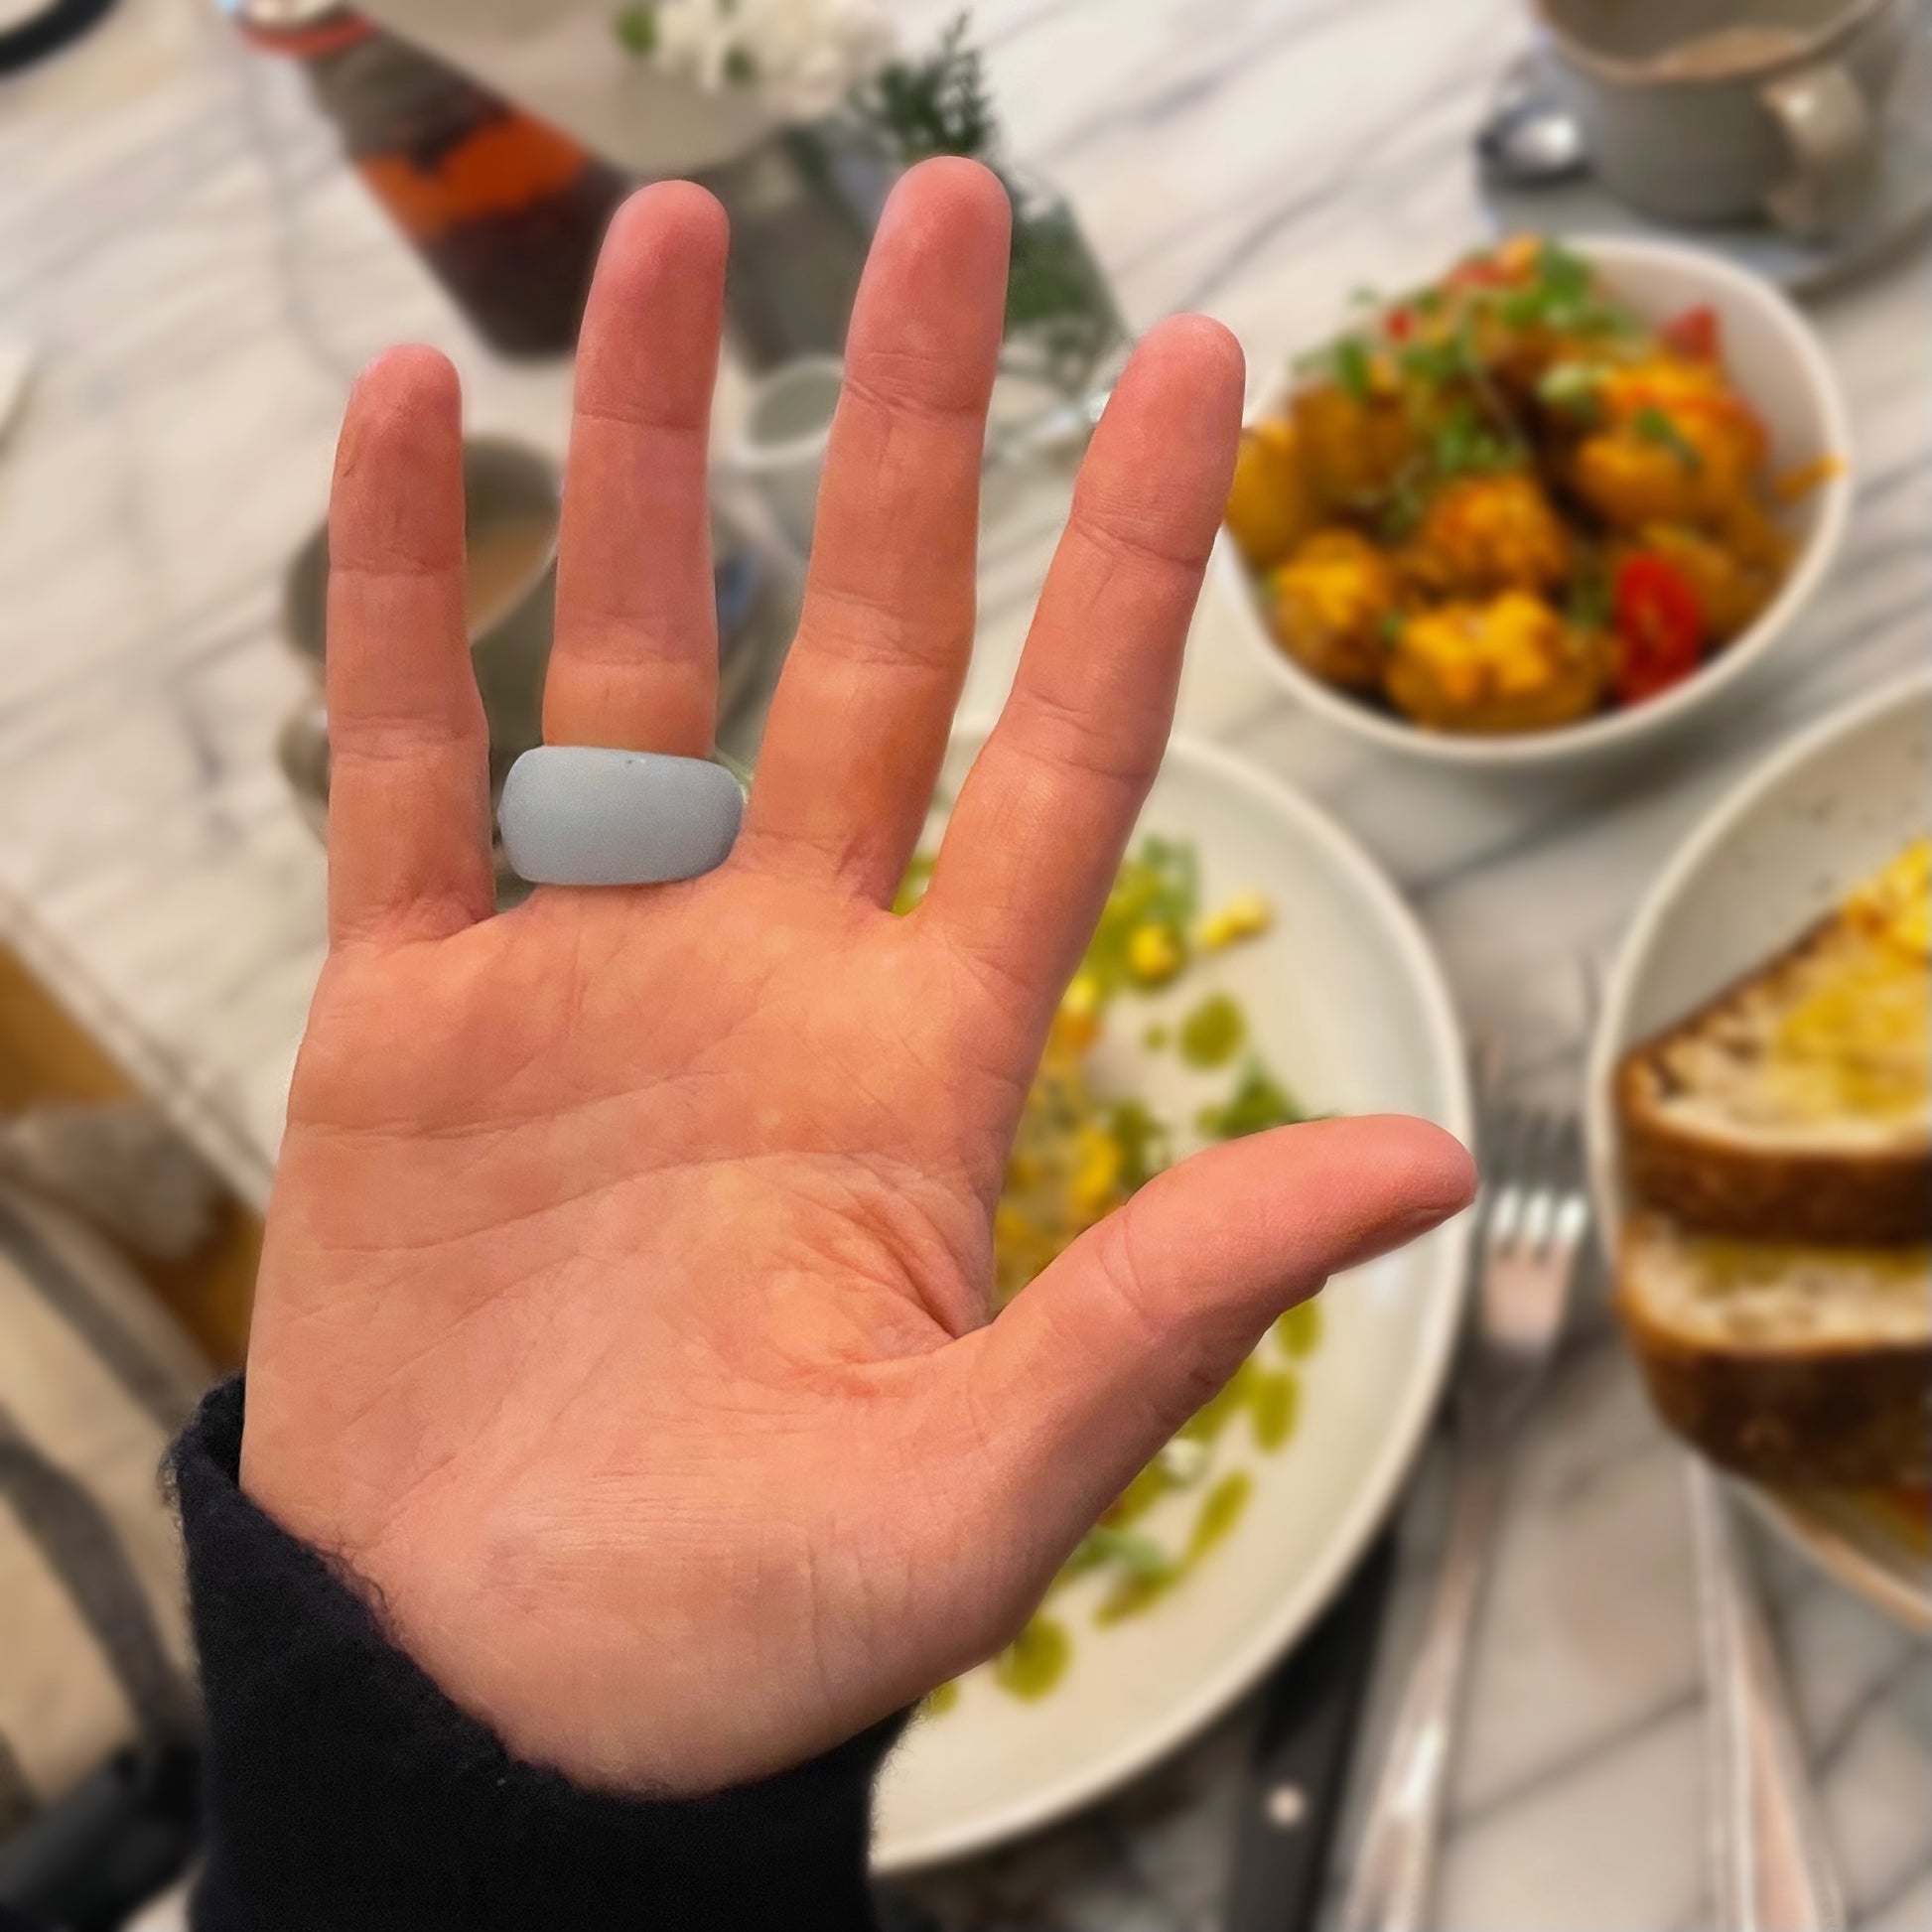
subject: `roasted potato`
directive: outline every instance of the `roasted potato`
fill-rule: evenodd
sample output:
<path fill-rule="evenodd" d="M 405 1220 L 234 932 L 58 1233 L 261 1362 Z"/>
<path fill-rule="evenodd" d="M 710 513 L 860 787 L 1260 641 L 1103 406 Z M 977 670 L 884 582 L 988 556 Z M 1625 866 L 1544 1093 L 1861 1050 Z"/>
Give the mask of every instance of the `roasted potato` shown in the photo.
<path fill-rule="evenodd" d="M 1318 678 L 1352 689 L 1373 690 L 1380 683 L 1385 655 L 1384 628 L 1398 602 L 1398 581 L 1391 561 L 1366 538 L 1353 530 L 1329 529 L 1311 537 L 1267 580 L 1267 609 L 1273 632 L 1288 653 Z"/>
<path fill-rule="evenodd" d="M 1584 439 L 1576 453 L 1571 480 L 1579 494 L 1612 526 L 1630 530 L 1656 521 L 1715 528 L 1752 500 L 1767 447 L 1762 426 L 1713 363 L 1660 358 L 1608 373 L 1600 389 L 1603 426 Z"/>
<path fill-rule="evenodd" d="M 1263 572 L 1281 563 L 1320 522 L 1318 506 L 1304 474 L 1296 429 L 1285 417 L 1267 417 L 1242 432 L 1224 521 L 1250 569 Z"/>
<path fill-rule="evenodd" d="M 1392 704 L 1418 724 L 1436 730 L 1460 733 L 1512 733 L 1553 728 L 1587 715 L 1602 701 L 1609 673 L 1609 652 L 1603 635 L 1577 629 L 1543 599 L 1513 590 L 1487 603 L 1446 603 L 1406 619 L 1388 651 L 1383 687 Z"/>
<path fill-rule="evenodd" d="M 1358 509 L 1387 491 L 1416 453 L 1416 434 L 1399 396 L 1378 391 L 1360 399 L 1335 383 L 1326 382 L 1302 392 L 1295 400 L 1292 413 L 1304 474 L 1317 501 L 1328 511 Z"/>
<path fill-rule="evenodd" d="M 1571 542 L 1560 518 L 1536 480 L 1525 473 L 1461 478 L 1436 493 L 1401 564 L 1406 577 L 1431 595 L 1486 595 L 1510 589 L 1545 591 L 1563 581 L 1571 566 Z"/>

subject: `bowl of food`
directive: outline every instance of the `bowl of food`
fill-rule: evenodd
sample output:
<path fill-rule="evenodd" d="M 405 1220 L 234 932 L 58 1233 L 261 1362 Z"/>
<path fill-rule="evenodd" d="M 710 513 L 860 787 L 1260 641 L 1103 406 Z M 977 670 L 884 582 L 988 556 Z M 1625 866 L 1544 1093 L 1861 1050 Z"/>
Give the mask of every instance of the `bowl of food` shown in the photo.
<path fill-rule="evenodd" d="M 1307 1628 L 1358 1560 L 1398 1492 L 1434 1409 L 1458 1326 L 1466 1224 L 1463 1220 L 1348 1275 L 1279 1322 L 1237 1376 L 1125 1490 L 1077 1552 L 1017 1643 L 931 1700 L 885 1771 L 875 1818 L 874 1864 L 888 1872 L 979 1851 L 1084 1805 L 1159 1758 L 1226 1708 Z M 1347 835 L 1313 805 L 1222 752 L 1177 741 L 1171 748 L 1088 952 L 1063 1001 L 1021 1124 L 994 1225 L 996 1286 L 1002 1301 L 1019 1294 L 1079 1233 L 1161 1168 L 1201 1146 L 1311 1114 L 1396 1110 L 1425 1115 L 1467 1138 L 1469 1107 L 1458 1028 L 1431 948 L 1400 897 Z M 966 731 L 952 742 L 926 851 L 983 736 Z"/>
<path fill-rule="evenodd" d="M 1590 1072 L 1591 1180 L 1612 1254 L 1618 1311 L 1656 1411 L 1667 1426 L 1735 1478 L 1810 1556 L 1915 1629 L 1932 1630 L 1932 1554 L 1927 1394 L 1932 1382 L 1932 859 L 1925 806 L 1932 775 L 1932 680 L 1919 676 L 1859 703 L 1798 737 L 1720 807 L 1659 880 L 1630 932 L 1606 999 Z"/>
<path fill-rule="evenodd" d="M 1364 307 L 1359 324 L 1300 362 L 1252 413 L 1244 433 L 1218 554 L 1251 648 L 1268 675 L 1309 707 L 1370 743 L 1447 762 L 1494 767 L 1579 759 L 1652 738 L 1707 705 L 1771 649 L 1818 588 L 1841 543 L 1851 498 L 1849 428 L 1835 378 L 1810 328 L 1775 290 L 1713 254 L 1657 241 L 1604 237 L 1572 244 L 1520 237 L 1470 257 L 1419 291 Z"/>

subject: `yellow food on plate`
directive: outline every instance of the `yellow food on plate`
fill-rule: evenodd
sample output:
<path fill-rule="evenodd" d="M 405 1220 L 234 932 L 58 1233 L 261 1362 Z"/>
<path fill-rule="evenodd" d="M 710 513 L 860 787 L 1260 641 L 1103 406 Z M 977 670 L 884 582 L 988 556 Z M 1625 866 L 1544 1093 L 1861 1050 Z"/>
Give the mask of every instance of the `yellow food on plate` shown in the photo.
<path fill-rule="evenodd" d="M 1227 1141 L 1303 1118 L 1295 1101 L 1250 1045 L 1246 1015 L 1227 988 L 1207 984 L 1227 951 L 1270 932 L 1275 908 L 1252 889 L 1203 908 L 1194 850 L 1179 842 L 1150 836 L 1123 862 L 1083 959 L 1059 1005 L 1017 1131 L 994 1220 L 994 1289 L 1001 1307 L 1026 1290 L 1070 1245 L 1175 1159 L 1183 1141 Z M 1311 1302 L 1289 1312 L 1257 1353 L 1134 1480 L 1082 1542 L 1056 1582 L 1051 1611 L 1036 1615 L 987 1674 L 1003 1694 L 1032 1702 L 1048 1694 L 1076 1662 L 1075 1622 L 1058 1591 L 1078 1578 L 1095 1582 L 1091 1622 L 1101 1627 L 1152 1608 L 1185 1581 L 1234 1529 L 1254 1482 L 1249 1470 L 1232 1465 L 1236 1451 L 1272 1454 L 1291 1440 L 1301 1405 L 1301 1374 L 1320 1335 L 1320 1310 Z M 1176 1118 L 1147 1098 L 1149 1054 L 1170 1054 L 1200 1103 Z M 896 902 L 901 911 L 915 903 L 931 872 L 928 858 L 916 861 Z M 926 1716 L 939 1717 L 955 1700 L 950 1691 L 927 1703 Z"/>
<path fill-rule="evenodd" d="M 1360 533 L 1336 528 L 1311 537 L 1269 579 L 1266 593 L 1270 624 L 1286 651 L 1324 681 L 1348 688 L 1374 689 L 1381 680 L 1385 656 L 1385 632 L 1396 607 L 1397 577 L 1393 563 Z"/>
<path fill-rule="evenodd" d="M 1766 429 L 1725 365 L 1721 318 L 1705 307 L 1656 326 L 1641 320 L 1584 259 L 1554 242 L 1521 236 L 1459 262 L 1447 276 L 1369 311 L 1361 324 L 1307 359 L 1290 399 L 1247 430 L 1226 514 L 1269 628 L 1285 654 L 1317 679 L 1430 730 L 1465 733 L 1539 732 L 1661 696 L 1752 627 L 1785 581 L 1794 547 L 1778 522 L 1795 498 L 1834 473 L 1838 452 L 1785 452 L 1798 467 L 1774 479 Z"/>
<path fill-rule="evenodd" d="M 1485 604 L 1445 604 L 1417 614 L 1403 622 L 1391 645 L 1384 686 L 1391 703 L 1419 724 L 1442 731 L 1503 733 L 1552 728 L 1591 712 L 1601 697 L 1607 665 L 1600 639 L 1572 625 L 1546 602 L 1525 592 L 1507 592 Z"/>
<path fill-rule="evenodd" d="M 1932 837 L 1922 837 L 1909 844 L 1886 868 L 1854 891 L 1845 907 L 1848 920 L 1918 963 L 1932 957 Z"/>

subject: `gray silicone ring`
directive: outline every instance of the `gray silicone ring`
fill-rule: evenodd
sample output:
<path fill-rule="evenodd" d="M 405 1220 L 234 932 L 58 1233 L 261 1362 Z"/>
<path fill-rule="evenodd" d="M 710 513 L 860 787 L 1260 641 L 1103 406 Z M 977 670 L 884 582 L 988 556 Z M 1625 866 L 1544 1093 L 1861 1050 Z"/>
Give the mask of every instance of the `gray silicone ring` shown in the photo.
<path fill-rule="evenodd" d="M 518 876 L 534 884 L 600 886 L 671 883 L 697 877 L 719 866 L 733 849 L 745 802 L 739 780 L 726 767 L 705 759 L 592 747 L 544 746 L 521 754 L 507 774 L 497 809 L 506 858 Z"/>

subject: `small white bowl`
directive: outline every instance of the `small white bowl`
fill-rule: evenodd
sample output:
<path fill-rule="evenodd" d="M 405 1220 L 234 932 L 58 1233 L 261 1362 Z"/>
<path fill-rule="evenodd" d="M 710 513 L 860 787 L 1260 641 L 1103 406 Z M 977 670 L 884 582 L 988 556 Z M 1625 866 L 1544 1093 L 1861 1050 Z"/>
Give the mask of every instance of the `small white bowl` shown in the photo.
<path fill-rule="evenodd" d="M 1369 706 L 1313 676 L 1278 647 L 1261 609 L 1257 583 L 1224 528 L 1217 543 L 1218 564 L 1255 659 L 1290 696 L 1368 743 L 1439 762 L 1482 769 L 1580 763 L 1663 735 L 1717 698 L 1765 657 L 1815 594 L 1840 549 L 1853 495 L 1851 433 L 1841 390 L 1813 329 L 1774 288 L 1711 252 L 1647 239 L 1605 236 L 1564 241 L 1566 247 L 1594 265 L 1614 294 L 1645 321 L 1658 325 L 1695 307 L 1710 306 L 1720 318 L 1726 364 L 1739 392 L 1765 423 L 1771 443 L 1770 468 L 1777 475 L 1828 456 L 1838 459 L 1838 471 L 1791 509 L 1784 524 L 1801 545 L 1779 594 L 1754 624 L 1694 675 L 1655 699 L 1555 729 L 1521 734 L 1456 734 L 1429 731 Z M 1294 386 L 1286 375 L 1264 392 L 1250 419 L 1274 410 Z"/>

